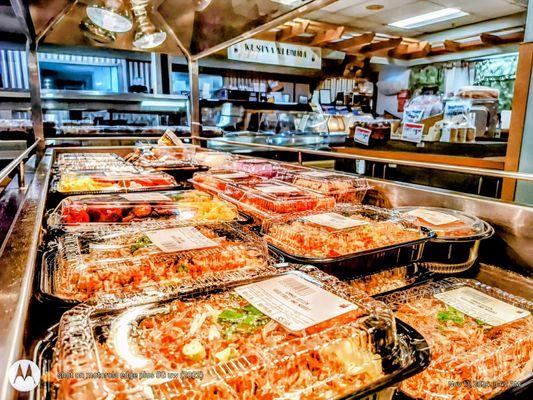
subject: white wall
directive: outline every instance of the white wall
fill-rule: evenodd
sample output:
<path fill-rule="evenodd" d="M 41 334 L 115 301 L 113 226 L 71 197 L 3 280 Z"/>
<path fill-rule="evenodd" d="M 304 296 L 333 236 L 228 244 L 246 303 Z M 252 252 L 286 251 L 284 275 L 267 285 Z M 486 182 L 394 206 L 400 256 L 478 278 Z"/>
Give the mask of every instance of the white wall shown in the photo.
<path fill-rule="evenodd" d="M 379 81 L 395 81 L 399 82 L 402 89 L 408 89 L 410 70 L 406 68 L 392 65 L 382 65 L 379 74 Z M 396 116 L 401 118 L 403 113 L 398 112 L 398 103 L 396 95 L 385 95 L 381 93 L 379 89 L 378 90 L 376 108 L 377 114 L 382 114 L 386 111 Z"/>

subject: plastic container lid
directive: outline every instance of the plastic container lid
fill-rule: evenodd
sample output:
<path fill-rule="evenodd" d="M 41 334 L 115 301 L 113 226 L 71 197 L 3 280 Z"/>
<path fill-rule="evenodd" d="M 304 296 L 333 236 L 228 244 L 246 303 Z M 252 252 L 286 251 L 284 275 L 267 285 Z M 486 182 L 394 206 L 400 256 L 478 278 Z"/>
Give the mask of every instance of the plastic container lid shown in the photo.
<path fill-rule="evenodd" d="M 45 258 L 45 270 L 42 276 L 47 280 L 45 292 L 64 300 L 83 301 L 112 293 L 125 293 L 130 295 L 155 285 L 171 287 L 178 292 L 186 290 L 201 289 L 214 284 L 252 277 L 268 269 L 268 251 L 263 241 L 252 233 L 244 230 L 237 224 L 219 224 L 206 226 L 189 226 L 150 231 L 134 228 L 126 228 L 79 234 L 68 233 L 58 239 L 56 244 L 51 244 Z"/>
<path fill-rule="evenodd" d="M 80 305 L 65 313 L 60 323 L 51 378 L 58 384 L 58 397 L 92 398 L 109 397 L 191 398 L 258 399 L 274 398 L 337 399 L 344 396 L 369 394 L 403 378 L 407 367 L 422 361 L 415 358 L 416 348 L 403 346 L 403 336 L 396 335 L 396 325 L 389 308 L 314 268 L 306 268 L 307 274 L 300 271 L 288 271 L 282 275 L 201 298 L 184 300 L 156 297 L 89 306 Z M 275 300 L 281 310 L 287 308 L 274 289 L 314 303 L 327 301 L 330 306 L 325 315 L 304 311 L 302 315 L 311 315 L 301 330 L 288 328 L 296 321 L 285 320 L 267 307 Z M 68 375 L 74 373 L 100 373 L 104 379 L 76 379 Z M 119 376 L 105 375 L 127 371 L 130 375 Z M 57 379 L 59 372 L 66 378 Z"/>
<path fill-rule="evenodd" d="M 431 364 L 425 371 L 402 382 L 399 387 L 403 392 L 412 397 L 425 400 L 444 400 L 489 398 L 518 384 L 533 375 L 533 368 L 531 362 L 533 355 L 533 303 L 473 280 L 448 278 L 441 281 L 428 283 L 405 290 L 379 297 L 394 308 L 396 317 L 409 324 L 419 331 L 429 343 L 432 356 Z"/>
<path fill-rule="evenodd" d="M 263 222 L 262 231 L 268 243 L 288 254 L 298 257 L 319 260 L 333 259 L 373 249 L 415 241 L 426 237 L 418 225 L 402 218 L 398 214 L 388 210 L 365 206 L 358 207 L 340 205 L 331 211 L 323 213 L 307 213 L 303 215 L 289 216 L 285 218 L 270 219 Z"/>
<path fill-rule="evenodd" d="M 210 171 L 195 173 L 193 178 L 189 181 L 202 190 L 217 194 L 218 193 L 223 193 L 229 184 L 240 184 L 257 183 L 265 181 L 265 178 L 245 172 L 225 169 L 211 169 Z"/>
<path fill-rule="evenodd" d="M 73 194 L 93 192 L 114 192 L 131 191 L 151 189 L 169 189 L 177 186 L 176 180 L 171 176 L 163 172 L 122 173 L 114 172 L 79 172 L 71 173 L 67 172 L 58 175 L 52 186 L 53 191 Z"/>
<path fill-rule="evenodd" d="M 360 204 L 370 186 L 368 182 L 365 178 L 358 177 L 354 177 L 337 173 L 333 171 L 321 170 L 310 170 L 306 171 L 279 171 L 276 176 L 276 179 L 291 183 L 296 186 L 316 191 L 320 193 L 333 196 L 338 203 L 355 203 Z"/>
<path fill-rule="evenodd" d="M 332 209 L 335 205 L 335 199 L 331 196 L 324 195 L 289 184 L 275 180 L 268 180 L 270 181 L 259 183 L 227 185 L 226 189 L 221 197 L 233 202 L 238 206 L 240 210 L 262 220 L 268 218 L 273 218 L 284 214 L 297 213 L 308 211 L 323 211 Z"/>
<path fill-rule="evenodd" d="M 209 194 L 195 190 L 188 190 L 184 191 L 173 191 L 115 194 L 71 196 L 63 200 L 48 218 L 48 226 L 53 229 L 70 229 L 85 230 L 97 227 L 123 224 L 142 223 L 147 230 L 151 226 L 156 229 L 188 223 L 228 222 L 239 219 L 239 215 L 236 206 L 221 200 Z"/>
<path fill-rule="evenodd" d="M 134 166 L 128 163 L 124 159 L 113 153 L 60 153 L 57 158 L 54 165 L 58 172 L 62 173 L 69 172 L 73 172 L 92 171 L 96 172 L 101 171 L 112 172 L 110 171 L 125 173 L 127 172 L 136 173 L 140 171 Z"/>
<path fill-rule="evenodd" d="M 462 239 L 467 240 L 482 239 L 491 235 L 493 231 L 489 224 L 476 217 L 457 210 L 434 207 L 410 206 L 397 208 L 398 211 L 407 214 L 407 216 L 416 218 L 421 225 L 434 231 L 437 236 L 433 241 L 446 240 L 446 239 L 453 240 Z"/>
<path fill-rule="evenodd" d="M 126 157 L 132 163 L 141 167 L 150 168 L 191 167 L 195 165 L 194 158 L 196 152 L 197 146 L 191 145 L 183 145 L 179 146 L 165 147 L 143 148 L 137 150 Z"/>
<path fill-rule="evenodd" d="M 248 159 L 241 159 L 237 160 L 230 164 L 228 168 L 232 170 L 239 171 L 247 172 L 248 173 L 265 177 L 272 178 L 276 176 L 276 172 L 273 163 L 264 159 L 250 158 Z"/>
<path fill-rule="evenodd" d="M 213 168 L 223 168 L 233 161 L 234 157 L 233 155 L 226 153 L 210 151 L 197 151 L 194 157 L 195 162 L 200 165 L 204 165 Z"/>

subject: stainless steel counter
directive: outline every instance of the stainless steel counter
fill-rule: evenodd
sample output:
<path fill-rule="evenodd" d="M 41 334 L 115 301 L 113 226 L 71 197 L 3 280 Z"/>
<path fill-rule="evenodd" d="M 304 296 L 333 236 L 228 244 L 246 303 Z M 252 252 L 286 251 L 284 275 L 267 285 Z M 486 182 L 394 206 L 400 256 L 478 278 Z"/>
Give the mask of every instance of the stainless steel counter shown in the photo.
<path fill-rule="evenodd" d="M 64 148 L 48 149 L 37 169 L 33 180 L 26 193 L 26 198 L 1 252 L 0 263 L 0 376 L 2 380 L 0 390 L 0 399 L 13 399 L 15 395 L 8 382 L 5 372 L 12 362 L 24 356 L 28 359 L 31 342 L 28 311 L 32 298 L 35 272 L 38 265 L 38 249 L 41 240 L 40 235 L 53 157 L 53 152 L 93 152 L 114 151 L 123 155 L 131 151 L 132 147 L 116 147 Z M 369 180 L 376 188 L 376 197 L 393 206 L 409 204 L 431 205 L 456 208 L 471 212 L 489 221 L 496 228 L 496 236 L 481 247 L 481 258 L 485 263 L 508 267 L 530 274 L 533 269 L 533 208 L 494 201 L 426 187 L 376 180 Z M 531 281 L 514 273 L 489 266 L 482 265 L 476 276 L 487 283 L 501 287 L 507 291 L 531 298 Z M 50 325 L 57 321 L 49 321 Z"/>

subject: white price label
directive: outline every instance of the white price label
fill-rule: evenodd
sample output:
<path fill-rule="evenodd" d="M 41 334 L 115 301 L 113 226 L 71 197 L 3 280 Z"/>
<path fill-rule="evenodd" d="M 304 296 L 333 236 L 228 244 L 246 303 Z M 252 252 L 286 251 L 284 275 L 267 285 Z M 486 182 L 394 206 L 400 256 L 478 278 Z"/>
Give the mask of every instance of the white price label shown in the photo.
<path fill-rule="evenodd" d="M 492 326 L 500 326 L 530 315 L 529 311 L 519 308 L 500 300 L 486 294 L 473 288 L 467 287 L 463 287 L 434 295 L 437 299 L 469 316 Z"/>
<path fill-rule="evenodd" d="M 304 172 L 300 173 L 301 176 L 316 177 L 328 177 L 336 174 L 326 171 L 307 171 L 309 172 Z"/>
<path fill-rule="evenodd" d="M 424 125 L 415 123 L 404 123 L 402 131 L 401 139 L 405 141 L 420 143 L 422 140 Z"/>
<path fill-rule="evenodd" d="M 359 126 L 355 128 L 354 136 L 354 140 L 357 142 L 368 146 L 370 137 L 372 132 L 370 129 L 363 128 Z"/>
<path fill-rule="evenodd" d="M 178 228 L 174 228 L 147 232 L 146 234 L 153 244 L 154 244 L 164 252 L 176 252 L 197 249 L 215 247 L 219 245 L 219 244 L 203 235 L 200 231 L 193 227 L 180 227 Z"/>
<path fill-rule="evenodd" d="M 405 214 L 414 216 L 427 222 L 433 225 L 438 225 L 436 226 L 444 225 L 452 223 L 459 221 L 459 219 L 452 215 L 432 210 L 418 208 L 410 211 Z"/>
<path fill-rule="evenodd" d="M 149 202 L 153 201 L 157 202 L 162 201 L 172 201 L 171 198 L 161 193 L 153 192 L 144 192 L 142 193 L 133 193 L 121 194 L 120 197 L 132 202 Z"/>
<path fill-rule="evenodd" d="M 328 227 L 335 229 L 345 229 L 369 224 L 367 221 L 360 220 L 344 216 L 340 214 L 330 212 L 332 213 L 325 213 L 308 216 L 302 218 L 303 220 L 308 221 L 315 224 Z"/>
<path fill-rule="evenodd" d="M 214 176 L 221 179 L 235 179 L 246 178 L 250 176 L 250 175 L 244 172 L 236 172 L 232 173 L 222 173 L 218 174 L 218 173 L 212 175 Z"/>
<path fill-rule="evenodd" d="M 272 185 L 267 184 L 263 185 L 260 185 L 256 186 L 256 189 L 264 193 L 271 194 L 275 194 L 290 193 L 299 192 L 301 191 L 297 188 L 292 186 L 286 185 Z"/>
<path fill-rule="evenodd" d="M 236 292 L 259 310 L 291 331 L 299 331 L 310 327 L 357 309 L 356 305 L 319 287 L 312 283 L 296 275 L 289 274 L 235 288 Z"/>

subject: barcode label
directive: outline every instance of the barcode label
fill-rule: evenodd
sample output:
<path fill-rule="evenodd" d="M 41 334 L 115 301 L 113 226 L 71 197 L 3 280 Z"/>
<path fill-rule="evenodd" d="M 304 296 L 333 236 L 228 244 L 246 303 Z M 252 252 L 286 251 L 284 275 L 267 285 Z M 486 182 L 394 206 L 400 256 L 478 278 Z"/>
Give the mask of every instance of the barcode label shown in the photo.
<path fill-rule="evenodd" d="M 193 227 L 181 227 L 179 228 L 174 228 L 147 232 L 146 234 L 152 242 L 155 245 L 164 252 L 177 252 L 198 249 L 215 247 L 219 245 L 218 243 L 206 237 L 197 229 Z"/>
<path fill-rule="evenodd" d="M 299 331 L 357 309 L 356 305 L 334 294 L 327 291 L 297 275 L 284 275 L 278 277 L 238 287 L 234 291 L 259 310 L 291 331 Z"/>
<path fill-rule="evenodd" d="M 452 215 L 439 212 L 433 210 L 429 210 L 420 208 L 407 212 L 407 214 L 414 216 L 427 222 L 433 225 L 442 225 L 449 224 L 455 222 L 459 220 L 458 218 Z"/>
<path fill-rule="evenodd" d="M 287 277 L 287 278 L 280 282 L 280 284 L 284 285 L 290 289 L 294 290 L 298 295 L 303 296 L 307 296 L 311 294 L 315 293 L 315 289 L 307 285 L 303 284 L 296 279 L 292 277 Z"/>
<path fill-rule="evenodd" d="M 304 217 L 301 219 L 318 225 L 319 225 L 339 230 L 344 229 L 351 228 L 368 224 L 368 222 L 363 220 L 358 219 L 351 217 L 347 217 L 337 213 L 322 213 Z"/>
<path fill-rule="evenodd" d="M 171 201 L 171 198 L 161 193 L 153 192 L 145 192 L 143 193 L 133 193 L 121 194 L 120 197 L 132 202 L 149 202 L 156 201 L 154 202 L 165 201 Z"/>
<path fill-rule="evenodd" d="M 512 322 L 516 320 L 530 315 L 529 311 L 514 306 L 470 287 L 463 287 L 440 293 L 435 295 L 435 298 L 471 317 L 493 326 L 498 326 Z"/>
<path fill-rule="evenodd" d="M 291 193 L 295 192 L 299 192 L 301 191 L 297 188 L 292 186 L 286 185 L 279 185 L 268 184 L 264 185 L 259 185 L 255 188 L 264 193 L 273 194 Z"/>

